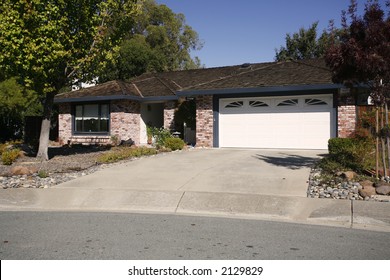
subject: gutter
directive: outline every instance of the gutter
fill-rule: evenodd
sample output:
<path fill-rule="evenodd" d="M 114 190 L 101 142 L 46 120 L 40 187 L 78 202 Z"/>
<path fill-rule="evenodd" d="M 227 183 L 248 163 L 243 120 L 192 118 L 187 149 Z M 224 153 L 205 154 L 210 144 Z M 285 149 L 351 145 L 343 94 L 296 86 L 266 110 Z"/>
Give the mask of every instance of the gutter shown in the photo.
<path fill-rule="evenodd" d="M 341 84 L 320 84 L 316 85 L 306 85 L 284 86 L 279 86 L 247 88 L 229 88 L 223 89 L 201 90 L 190 90 L 186 91 L 186 90 L 176 92 L 176 95 L 180 97 L 187 97 L 203 95 L 219 95 L 242 94 L 265 93 L 277 93 L 291 91 L 301 91 L 320 90 L 339 89 L 345 87 Z"/>

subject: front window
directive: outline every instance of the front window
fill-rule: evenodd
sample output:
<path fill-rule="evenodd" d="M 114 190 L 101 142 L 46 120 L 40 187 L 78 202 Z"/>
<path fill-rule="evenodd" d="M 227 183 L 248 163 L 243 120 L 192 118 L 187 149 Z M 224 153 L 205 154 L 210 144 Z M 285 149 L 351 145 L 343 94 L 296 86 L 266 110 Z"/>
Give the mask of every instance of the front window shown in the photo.
<path fill-rule="evenodd" d="M 110 117 L 109 108 L 109 104 L 82 104 L 75 106 L 75 112 L 74 133 L 109 133 L 109 115 Z"/>

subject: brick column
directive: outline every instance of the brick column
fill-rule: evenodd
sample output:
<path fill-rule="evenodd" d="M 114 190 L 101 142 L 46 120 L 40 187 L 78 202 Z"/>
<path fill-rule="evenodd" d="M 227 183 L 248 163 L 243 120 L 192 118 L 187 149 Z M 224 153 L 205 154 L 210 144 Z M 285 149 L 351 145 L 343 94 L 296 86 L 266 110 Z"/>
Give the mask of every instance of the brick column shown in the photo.
<path fill-rule="evenodd" d="M 113 136 L 115 135 L 118 136 L 119 140 L 127 140 L 131 138 L 135 143 L 136 145 L 140 144 L 140 103 L 134 101 L 128 100 L 119 100 L 117 101 L 112 101 L 111 106 L 110 131 L 110 135 Z"/>
<path fill-rule="evenodd" d="M 71 108 L 71 104 L 69 103 L 61 103 L 59 106 L 58 126 L 59 128 L 59 141 L 60 145 L 62 145 L 67 144 L 70 139 L 72 136 L 72 121 Z"/>
<path fill-rule="evenodd" d="M 174 115 L 176 107 L 176 101 L 166 101 L 164 105 L 164 128 L 168 129 L 169 130 L 175 130 Z"/>
<path fill-rule="evenodd" d="M 356 129 L 356 117 L 357 119 L 356 111 L 355 98 L 352 96 L 346 96 L 344 97 L 339 97 L 338 100 L 338 108 L 337 106 L 338 114 L 338 137 L 342 138 L 346 138 L 352 136 L 354 133 Z"/>
<path fill-rule="evenodd" d="M 196 98 L 196 147 L 213 147 L 213 96 L 200 96 Z"/>

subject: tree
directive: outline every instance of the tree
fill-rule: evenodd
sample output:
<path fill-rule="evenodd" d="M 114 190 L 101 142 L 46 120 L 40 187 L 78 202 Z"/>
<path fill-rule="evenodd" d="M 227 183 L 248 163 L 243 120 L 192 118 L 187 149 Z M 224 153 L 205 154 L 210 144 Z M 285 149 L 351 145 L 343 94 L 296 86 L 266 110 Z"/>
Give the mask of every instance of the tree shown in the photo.
<path fill-rule="evenodd" d="M 309 29 L 302 28 L 297 32 L 292 35 L 287 34 L 285 39 L 286 43 L 285 46 L 281 46 L 280 49 L 276 49 L 276 53 L 275 58 L 276 61 L 297 60 L 308 59 L 314 58 L 323 57 L 327 48 L 329 42 L 330 34 L 324 31 L 318 39 L 318 35 L 317 29 L 318 25 L 318 22 L 314 22 Z"/>
<path fill-rule="evenodd" d="M 115 79 L 128 79 L 146 72 L 156 72 L 200 68 L 200 64 L 199 57 L 191 58 L 191 51 L 200 49 L 202 46 L 197 33 L 185 21 L 185 16 L 182 14 L 175 14 L 168 6 L 157 4 L 155 0 L 146 0 L 139 15 L 135 16 L 132 25 L 127 34 L 127 38 L 115 53 L 113 62 L 102 68 L 99 77 L 99 83 Z"/>
<path fill-rule="evenodd" d="M 165 5 L 158 5 L 155 0 L 146 0 L 143 6 L 143 12 L 138 15 L 135 19 L 135 25 L 133 29 L 133 33 L 136 34 L 144 35 L 146 40 L 153 50 L 160 54 L 160 57 L 165 57 L 163 66 L 164 70 L 182 70 L 192 68 L 194 63 L 189 51 L 199 49 L 203 46 L 199 40 L 197 32 L 193 30 L 190 26 L 186 24 L 184 15 L 180 13 L 176 14 L 168 7 Z"/>
<path fill-rule="evenodd" d="M 385 108 L 386 127 L 382 126 L 384 128 L 383 132 L 389 144 L 388 106 L 390 99 L 390 13 L 385 14 L 378 3 L 378 1 L 369 1 L 366 3 L 364 15 L 362 16 L 357 15 L 357 2 L 352 0 L 348 10 L 342 12 L 342 29 L 338 42 L 333 41 L 326 53 L 326 62 L 333 72 L 333 81 L 353 87 L 365 85 L 370 89 L 370 94 L 373 101 L 377 108 L 377 132 L 376 136 L 377 140 L 377 156 L 378 152 L 379 121 L 378 110 Z M 384 172 L 386 176 L 386 165 L 383 157 L 383 162 Z M 388 146 L 388 157 L 390 161 L 390 150 Z M 390 8 L 390 1 L 387 1 L 386 6 Z M 385 148 L 382 144 L 382 149 L 384 152 Z M 378 174 L 378 163 L 377 165 L 377 176 Z"/>
<path fill-rule="evenodd" d="M 124 31 L 129 27 L 133 16 L 139 11 L 138 0 L 44 0 L 21 0 L 17 1 L 3 0 L 0 4 L 0 70 L 6 78 L 14 76 L 19 76 L 26 87 L 33 90 L 44 97 L 44 109 L 38 156 L 45 160 L 48 160 L 48 147 L 50 124 L 50 119 L 54 97 L 63 87 L 68 86 L 75 80 L 85 80 L 95 76 L 96 70 L 106 62 L 112 60 L 112 52 L 123 38 Z"/>
<path fill-rule="evenodd" d="M 148 71 L 158 69 L 153 67 L 155 63 L 158 63 L 157 59 L 153 51 L 150 47 L 146 42 L 145 37 L 138 35 L 133 38 L 126 40 L 121 44 L 118 52 L 115 59 L 106 65 L 99 75 L 98 81 L 101 83 L 107 81 L 118 79 L 121 80 L 125 80 L 142 74 Z"/>
<path fill-rule="evenodd" d="M 41 113 L 41 107 L 38 99 L 38 95 L 34 92 L 25 88 L 18 83 L 17 77 L 13 77 L 4 81 L 0 82 L 0 132 L 1 130 L 0 140 L 3 141 L 21 138 L 24 127 L 23 125 L 25 116 L 30 115 L 36 115 Z"/>

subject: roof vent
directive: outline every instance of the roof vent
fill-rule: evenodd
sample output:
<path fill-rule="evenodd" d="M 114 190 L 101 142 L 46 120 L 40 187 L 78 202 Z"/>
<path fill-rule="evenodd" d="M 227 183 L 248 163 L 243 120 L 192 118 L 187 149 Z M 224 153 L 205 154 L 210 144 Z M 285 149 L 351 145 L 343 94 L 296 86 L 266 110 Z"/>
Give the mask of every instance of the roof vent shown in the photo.
<path fill-rule="evenodd" d="M 245 63 L 241 65 L 240 69 L 249 69 L 251 66 L 251 64 L 249 63 Z"/>

